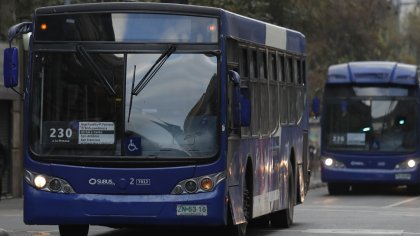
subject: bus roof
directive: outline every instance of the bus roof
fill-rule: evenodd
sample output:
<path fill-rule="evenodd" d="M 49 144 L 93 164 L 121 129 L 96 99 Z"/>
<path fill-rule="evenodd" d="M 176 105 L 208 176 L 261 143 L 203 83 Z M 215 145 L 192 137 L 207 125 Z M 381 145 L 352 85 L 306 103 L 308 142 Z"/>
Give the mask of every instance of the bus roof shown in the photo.
<path fill-rule="evenodd" d="M 235 38 L 255 43 L 260 44 L 279 49 L 300 54 L 305 54 L 305 37 L 302 33 L 289 29 L 264 22 L 250 18 L 227 11 L 224 11 L 224 15 L 227 23 L 226 35 L 229 37 Z"/>
<path fill-rule="evenodd" d="M 246 41 L 252 43 L 263 45 L 299 54 L 304 54 L 305 50 L 305 38 L 303 34 L 299 32 L 264 22 L 240 15 L 218 8 L 200 6 L 177 4 L 129 2 L 124 2 L 120 3 L 92 3 L 52 6 L 39 8 L 35 10 L 35 15 L 56 14 L 68 13 L 93 12 L 136 12 L 140 11 L 144 12 L 148 11 L 170 13 L 181 13 L 214 16 L 220 17 L 224 23 L 222 25 L 221 32 L 224 36 Z"/>
<path fill-rule="evenodd" d="M 328 76 L 326 84 L 344 84 L 348 83 L 357 84 L 390 84 L 414 85 L 418 83 L 418 66 L 395 62 L 381 61 L 365 61 L 363 62 L 351 62 L 342 64 L 332 65 L 328 68 Z"/>

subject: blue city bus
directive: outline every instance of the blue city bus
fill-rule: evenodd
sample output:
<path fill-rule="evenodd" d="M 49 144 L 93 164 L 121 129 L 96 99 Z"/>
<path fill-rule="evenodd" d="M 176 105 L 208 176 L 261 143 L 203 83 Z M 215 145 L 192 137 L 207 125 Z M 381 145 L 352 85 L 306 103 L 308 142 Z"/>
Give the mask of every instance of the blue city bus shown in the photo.
<path fill-rule="evenodd" d="M 31 225 L 58 225 L 60 235 L 87 235 L 90 224 L 114 227 L 127 227 L 141 225 L 205 226 L 222 227 L 233 235 L 245 235 L 248 222 L 254 221 L 278 227 L 289 227 L 293 221 L 294 206 L 303 202 L 308 189 L 310 172 L 308 159 L 308 117 L 306 98 L 306 69 L 305 38 L 301 33 L 238 15 L 221 9 L 186 5 L 150 3 L 104 3 L 45 7 L 34 10 L 33 22 L 24 22 L 9 28 L 9 41 L 22 34 L 31 33 L 29 46 L 27 75 L 24 86 L 24 222 Z M 5 85 L 12 88 L 18 84 L 17 48 L 5 49 Z"/>
<path fill-rule="evenodd" d="M 325 84 L 321 122 L 322 130 L 321 156 L 322 160 L 321 175 L 322 181 L 328 183 L 328 190 L 330 194 L 345 194 L 355 187 L 366 184 L 373 184 L 401 186 L 406 185 L 408 191 L 415 194 L 420 192 L 420 176 L 418 164 L 420 162 L 419 135 L 420 120 L 419 115 L 419 87 L 418 66 L 392 62 L 368 61 L 365 62 L 352 62 L 330 66 L 328 70 L 328 77 Z"/>

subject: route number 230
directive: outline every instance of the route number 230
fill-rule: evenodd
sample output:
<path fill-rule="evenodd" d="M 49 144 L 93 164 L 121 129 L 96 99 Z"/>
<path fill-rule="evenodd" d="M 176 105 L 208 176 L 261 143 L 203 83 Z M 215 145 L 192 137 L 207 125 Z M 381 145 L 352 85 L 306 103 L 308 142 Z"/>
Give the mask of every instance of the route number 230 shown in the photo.
<path fill-rule="evenodd" d="M 66 137 L 67 138 L 71 138 L 72 134 L 73 131 L 69 128 L 65 129 L 65 130 L 62 128 L 55 129 L 57 128 L 50 128 L 50 138 L 62 138 Z"/>

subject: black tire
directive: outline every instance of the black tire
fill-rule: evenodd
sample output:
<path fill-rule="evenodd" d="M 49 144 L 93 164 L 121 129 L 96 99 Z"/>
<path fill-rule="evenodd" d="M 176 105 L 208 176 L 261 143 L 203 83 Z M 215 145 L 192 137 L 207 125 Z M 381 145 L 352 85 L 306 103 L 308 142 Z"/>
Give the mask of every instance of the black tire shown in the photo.
<path fill-rule="evenodd" d="M 251 220 L 249 225 L 252 227 L 265 228 L 269 227 L 270 225 L 270 219 L 268 215 L 265 215 Z"/>
<path fill-rule="evenodd" d="M 350 185 L 346 184 L 336 183 L 328 183 L 328 191 L 330 195 L 344 195 L 349 193 L 350 189 Z"/>
<path fill-rule="evenodd" d="M 228 226 L 228 230 L 226 236 L 245 236 L 246 234 L 247 223 L 241 223 L 243 224 L 236 225 L 232 225 Z"/>
<path fill-rule="evenodd" d="M 60 236 L 87 236 L 88 234 L 89 229 L 89 225 L 59 225 L 59 230 Z"/>
<path fill-rule="evenodd" d="M 288 228 L 293 224 L 294 208 L 296 196 L 296 182 L 293 167 L 289 162 L 288 173 L 288 194 L 289 196 L 288 201 L 288 205 L 287 209 L 286 209 L 276 212 L 270 214 L 271 221 L 271 225 L 274 227 L 279 228 Z"/>

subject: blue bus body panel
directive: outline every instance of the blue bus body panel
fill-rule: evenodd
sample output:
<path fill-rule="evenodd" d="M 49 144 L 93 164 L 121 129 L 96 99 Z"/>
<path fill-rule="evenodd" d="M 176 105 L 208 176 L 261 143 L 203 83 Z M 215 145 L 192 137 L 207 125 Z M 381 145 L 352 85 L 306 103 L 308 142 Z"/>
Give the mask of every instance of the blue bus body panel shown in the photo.
<path fill-rule="evenodd" d="M 332 183 L 341 183 L 364 184 L 362 183 L 371 184 L 380 183 L 397 185 L 416 184 L 420 184 L 419 177 L 419 172 L 418 168 L 411 170 L 398 171 L 394 170 L 363 169 L 351 169 L 347 168 L 343 169 L 335 169 L 325 168 L 323 165 L 321 173 L 322 173 L 321 178 L 323 182 Z"/>
<path fill-rule="evenodd" d="M 24 222 L 27 224 L 38 224 L 42 225 L 59 224 L 76 224 L 121 225 L 151 225 L 155 224 L 164 225 L 224 225 L 225 219 L 225 182 L 222 182 L 213 192 L 185 195 L 132 195 L 126 194 L 122 195 L 116 194 L 112 195 L 96 194 L 59 194 L 36 190 L 24 182 Z M 207 216 L 177 216 L 177 204 L 206 205 L 208 210 Z"/>
<path fill-rule="evenodd" d="M 332 182 L 347 183 L 386 183 L 399 185 L 410 184 L 420 184 L 420 176 L 418 167 L 408 170 L 395 170 L 396 165 L 404 161 L 416 157 L 413 154 L 409 155 L 365 155 L 329 153 L 324 153 L 325 156 L 333 157 L 334 159 L 343 163 L 348 168 L 329 168 L 322 165 L 321 178 L 323 182 L 334 183 Z"/>
<path fill-rule="evenodd" d="M 215 163 L 194 166 L 147 168 L 105 168 L 72 166 L 40 163 L 34 161 L 28 156 L 25 160 L 25 168 L 32 171 L 64 179 L 73 187 L 76 193 L 68 194 L 54 193 L 36 190 L 24 181 L 24 220 L 26 224 L 93 224 L 109 225 L 128 224 L 206 225 L 225 225 L 227 204 L 226 200 L 227 193 L 226 180 L 222 181 L 212 192 L 180 195 L 170 195 L 171 191 L 179 181 L 190 178 L 223 171 L 225 167 L 225 157 L 219 158 Z M 207 216 L 176 216 L 176 204 L 197 205 L 206 205 L 208 210 Z"/>
<path fill-rule="evenodd" d="M 299 32 L 270 24 L 226 11 L 223 11 L 222 22 L 226 23 L 227 25 L 223 32 L 226 36 L 258 44 L 280 49 L 298 54 L 305 54 L 305 36 Z"/>
<path fill-rule="evenodd" d="M 375 84 L 391 84 L 413 85 L 417 84 L 417 66 L 393 62 L 375 62 L 352 62 L 343 64 L 333 65 L 329 67 L 328 72 L 327 84 L 348 84 L 352 83 L 357 84 L 357 83 L 364 84 L 368 83 Z"/>
<path fill-rule="evenodd" d="M 83 194 L 169 194 L 179 181 L 186 179 L 224 171 L 225 167 L 224 157 L 220 158 L 215 162 L 211 164 L 193 166 L 145 168 L 113 168 L 76 166 L 53 164 L 47 164 L 34 161 L 28 156 L 25 160 L 25 168 L 33 172 L 44 174 L 64 179 L 73 187 L 76 193 Z"/>

